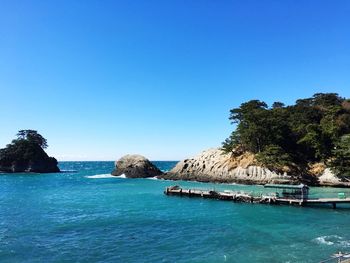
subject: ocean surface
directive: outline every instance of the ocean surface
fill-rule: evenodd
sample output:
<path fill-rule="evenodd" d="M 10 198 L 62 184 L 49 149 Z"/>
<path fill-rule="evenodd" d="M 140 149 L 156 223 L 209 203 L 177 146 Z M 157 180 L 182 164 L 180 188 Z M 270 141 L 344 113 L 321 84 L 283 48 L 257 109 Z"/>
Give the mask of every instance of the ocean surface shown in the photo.
<path fill-rule="evenodd" d="M 152 179 L 129 179 L 113 177 L 109 175 L 113 168 L 113 162 L 62 162 L 58 165 L 65 173 L 49 174 L 0 174 L 0 262 L 318 262 L 339 251 L 350 252 L 350 209 L 333 209 L 321 207 L 308 208 L 251 204 L 242 204 L 222 201 L 164 196 L 163 191 L 166 186 L 177 184 L 186 187 L 211 188 L 219 190 L 230 189 L 258 192 L 264 191 L 263 187 L 225 184 L 211 184 L 179 181 L 175 182 Z M 311 188 L 311 196 L 331 196 L 339 192 L 346 192 L 350 197 L 350 189 Z M 173 167 L 176 162 L 153 162 L 164 171 Z"/>

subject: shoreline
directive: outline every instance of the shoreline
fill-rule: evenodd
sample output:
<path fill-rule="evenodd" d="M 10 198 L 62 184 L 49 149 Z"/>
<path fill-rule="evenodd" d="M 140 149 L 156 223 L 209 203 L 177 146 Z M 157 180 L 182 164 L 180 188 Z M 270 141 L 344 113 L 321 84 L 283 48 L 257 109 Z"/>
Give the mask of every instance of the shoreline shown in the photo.
<path fill-rule="evenodd" d="M 176 182 L 177 181 L 192 182 L 201 183 L 216 184 L 225 185 L 223 184 L 232 185 L 253 186 L 263 186 L 268 183 L 266 182 L 262 183 L 258 183 L 239 181 L 226 181 L 226 182 L 215 180 L 212 181 L 208 180 L 183 179 L 179 178 L 178 179 L 162 178 L 157 178 L 157 180 L 170 181 Z M 311 187 L 328 188 L 349 188 L 350 190 L 350 185 L 336 184 L 309 184 L 307 185 Z M 295 182 L 294 185 L 298 185 L 302 182 Z M 290 184 L 290 182 L 287 182 L 283 184 Z M 127 179 L 134 179 L 132 178 L 124 178 Z M 142 178 L 145 179 L 149 179 L 147 178 Z"/>

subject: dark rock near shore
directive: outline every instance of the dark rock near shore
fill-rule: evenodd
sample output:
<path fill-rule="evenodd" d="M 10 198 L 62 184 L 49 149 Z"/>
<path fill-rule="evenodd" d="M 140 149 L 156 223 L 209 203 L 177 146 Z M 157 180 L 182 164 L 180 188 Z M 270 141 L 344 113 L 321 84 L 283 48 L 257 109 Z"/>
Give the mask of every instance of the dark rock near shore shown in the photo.
<path fill-rule="evenodd" d="M 128 178 L 142 178 L 153 177 L 158 176 L 163 174 L 159 169 L 146 158 L 144 156 L 138 155 L 125 155 L 117 161 L 115 163 L 115 169 L 112 173 L 112 175 L 117 176 L 119 176 L 123 174 Z"/>
<path fill-rule="evenodd" d="M 27 172 L 36 173 L 51 173 L 60 172 L 60 171 L 57 165 L 58 163 L 56 159 L 52 157 L 49 157 L 46 153 L 39 145 L 24 141 L 21 141 L 21 143 L 12 144 L 10 148 L 1 149 L 0 160 L 0 172 L 11 173 Z"/>

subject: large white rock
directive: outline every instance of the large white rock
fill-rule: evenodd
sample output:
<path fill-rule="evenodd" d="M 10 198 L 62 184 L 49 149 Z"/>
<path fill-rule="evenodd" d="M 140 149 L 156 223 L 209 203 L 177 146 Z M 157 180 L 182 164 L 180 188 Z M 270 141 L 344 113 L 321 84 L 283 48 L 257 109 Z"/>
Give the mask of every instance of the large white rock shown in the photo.
<path fill-rule="evenodd" d="M 167 179 L 188 180 L 220 182 L 232 182 L 254 184 L 277 183 L 293 183 L 293 178 L 285 174 L 281 174 L 270 170 L 266 168 L 254 165 L 254 155 L 250 154 L 244 154 L 238 157 L 232 158 L 230 154 L 226 154 L 221 149 L 214 148 L 207 150 L 192 158 L 181 161 L 168 173 L 162 177 Z"/>
<path fill-rule="evenodd" d="M 323 173 L 318 179 L 319 179 L 319 183 L 322 185 L 328 185 L 341 184 L 341 180 L 332 172 L 330 168 L 326 168 Z"/>

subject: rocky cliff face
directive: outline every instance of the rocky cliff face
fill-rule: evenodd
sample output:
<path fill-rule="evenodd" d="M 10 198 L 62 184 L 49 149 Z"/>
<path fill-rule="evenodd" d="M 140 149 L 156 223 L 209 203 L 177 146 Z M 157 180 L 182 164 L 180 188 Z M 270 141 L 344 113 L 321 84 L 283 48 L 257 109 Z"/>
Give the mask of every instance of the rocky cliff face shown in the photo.
<path fill-rule="evenodd" d="M 52 157 L 49 157 L 49 159 L 39 160 L 35 160 L 28 162 L 15 161 L 13 162 L 9 165 L 1 165 L 0 168 L 0 172 L 9 173 L 23 173 L 21 172 L 28 173 L 55 173 L 60 172 L 60 170 L 57 165 L 58 163 L 56 159 Z"/>
<path fill-rule="evenodd" d="M 112 175 L 119 176 L 123 174 L 128 178 L 142 178 L 153 177 L 158 176 L 163 174 L 160 170 L 147 159 L 144 157 L 140 155 L 126 155 L 115 162 L 115 169 L 112 173 Z"/>
<path fill-rule="evenodd" d="M 160 177 L 165 179 L 182 180 L 193 180 L 205 182 L 235 183 L 254 184 L 277 183 L 296 183 L 297 179 L 285 174 L 278 173 L 257 165 L 253 154 L 245 153 L 233 159 L 230 154 L 225 154 L 221 149 L 209 149 L 192 158 L 181 161 L 169 172 Z"/>
<path fill-rule="evenodd" d="M 2 149 L 0 156 L 0 172 L 11 173 L 27 172 L 38 173 L 53 173 L 60 172 L 58 167 L 58 163 L 56 159 L 48 156 L 45 152 L 40 146 L 32 144 L 25 144 L 18 147 L 11 151 L 4 149 Z"/>
<path fill-rule="evenodd" d="M 350 182 L 345 180 L 342 180 L 336 176 L 334 174 L 329 168 L 326 168 L 323 172 L 318 178 L 319 185 L 323 186 L 327 186 L 344 187 L 350 187 Z"/>
<path fill-rule="evenodd" d="M 304 175 L 297 174 L 293 175 L 285 173 L 282 174 L 273 170 L 261 166 L 255 159 L 254 155 L 246 152 L 233 157 L 229 154 L 224 153 L 222 150 L 214 148 L 207 150 L 192 158 L 181 161 L 169 172 L 159 177 L 161 178 L 175 180 L 192 180 L 206 182 L 231 183 L 256 184 L 264 184 L 268 183 L 283 184 L 288 184 L 305 183 L 309 185 L 331 186 L 342 187 L 350 187 L 350 182 L 342 180 L 333 174 L 332 171 L 323 164 L 318 163 L 311 166 L 309 171 Z"/>

